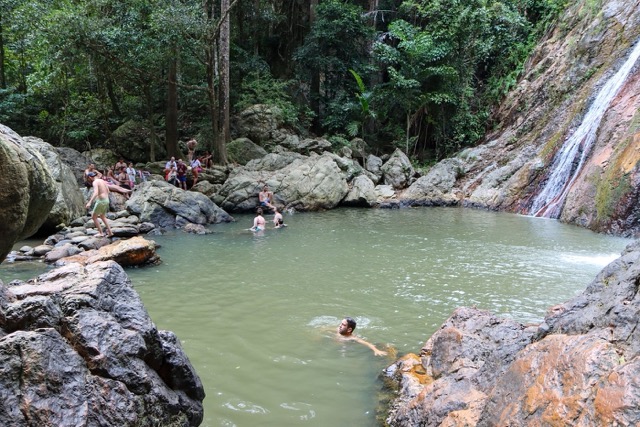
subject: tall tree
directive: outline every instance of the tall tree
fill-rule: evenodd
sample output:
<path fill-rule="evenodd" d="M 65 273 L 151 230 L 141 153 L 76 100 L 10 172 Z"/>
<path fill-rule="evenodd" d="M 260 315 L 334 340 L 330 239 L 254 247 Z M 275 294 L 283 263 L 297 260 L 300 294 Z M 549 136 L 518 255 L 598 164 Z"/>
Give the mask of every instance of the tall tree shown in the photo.
<path fill-rule="evenodd" d="M 220 99 L 222 123 L 217 150 L 217 160 L 223 164 L 227 163 L 226 145 L 230 140 L 230 99 L 229 95 L 230 87 L 230 83 L 229 79 L 230 73 L 230 14 L 230 4 L 229 0 L 221 0 L 221 10 L 222 16 L 220 28 Z"/>

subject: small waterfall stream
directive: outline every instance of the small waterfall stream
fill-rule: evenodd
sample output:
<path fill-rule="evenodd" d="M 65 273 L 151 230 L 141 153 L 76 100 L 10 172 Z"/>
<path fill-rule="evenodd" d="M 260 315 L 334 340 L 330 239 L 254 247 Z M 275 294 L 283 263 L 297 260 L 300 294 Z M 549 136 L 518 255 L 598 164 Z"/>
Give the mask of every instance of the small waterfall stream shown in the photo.
<path fill-rule="evenodd" d="M 604 114 L 627 79 L 640 55 L 640 42 L 638 42 L 622 67 L 603 85 L 578 128 L 567 139 L 552 161 L 551 172 L 542 189 L 535 198 L 529 210 L 529 215 L 552 218 L 559 218 L 566 197 L 573 183 L 579 174 L 589 154 Z"/>

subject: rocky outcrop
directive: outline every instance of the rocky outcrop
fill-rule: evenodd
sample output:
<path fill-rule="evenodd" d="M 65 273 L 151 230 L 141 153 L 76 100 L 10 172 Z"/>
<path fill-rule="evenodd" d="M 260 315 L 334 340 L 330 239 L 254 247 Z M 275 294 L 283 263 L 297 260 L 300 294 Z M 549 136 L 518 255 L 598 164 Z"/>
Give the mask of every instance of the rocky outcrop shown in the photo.
<path fill-rule="evenodd" d="M 456 200 L 460 205 L 530 214 L 535 198 L 549 179 L 550 173 L 555 167 L 554 158 L 594 105 L 599 92 L 621 67 L 640 40 L 640 8 L 636 2 L 605 0 L 596 6 L 585 0 L 569 3 L 567 10 L 533 52 L 515 89 L 504 100 L 493 117 L 497 129 L 486 137 L 482 145 L 462 152 L 456 158 L 465 172 L 457 177 L 450 196 L 435 196 L 435 199 Z M 636 71 L 630 74 L 610 104 L 601 106 L 604 110 L 602 118 L 594 132 L 595 140 L 585 159 L 580 172 L 570 185 L 559 216 L 562 221 L 577 224 L 595 230 L 629 236 L 640 235 L 640 135 L 637 124 L 640 117 L 640 74 Z M 422 195 L 412 192 L 410 199 L 422 204 L 434 198 L 431 186 L 426 186 Z"/>
<path fill-rule="evenodd" d="M 55 266 L 61 266 L 73 263 L 77 263 L 85 265 L 103 261 L 114 261 L 123 267 L 140 266 L 159 263 L 159 258 L 156 253 L 156 246 L 154 241 L 147 240 L 140 236 L 136 236 L 129 239 L 121 240 L 102 246 L 96 249 L 91 249 L 67 256 L 57 260 Z"/>
<path fill-rule="evenodd" d="M 214 199 L 222 208 L 233 212 L 254 210 L 258 205 L 258 194 L 266 182 L 274 194 L 274 202 L 281 207 L 292 208 L 302 211 L 329 209 L 336 207 L 348 192 L 348 186 L 342 171 L 335 161 L 335 156 L 328 153 L 321 155 L 314 154 L 309 157 L 293 153 L 278 154 L 272 153 L 260 159 L 249 162 L 244 168 L 236 168 L 216 195 Z"/>
<path fill-rule="evenodd" d="M 397 381 L 399 393 L 393 404 L 387 423 L 392 426 L 485 426 L 508 425 L 528 426 L 541 425 L 639 425 L 640 417 L 637 408 L 640 397 L 637 369 L 640 362 L 640 317 L 640 295 L 637 290 L 640 279 L 640 241 L 628 246 L 620 258 L 605 268 L 582 294 L 563 304 L 553 307 L 540 325 L 521 325 L 511 320 L 499 318 L 485 311 L 469 308 L 459 308 L 424 345 L 419 356 L 407 355 L 385 370 L 387 376 Z"/>
<path fill-rule="evenodd" d="M 0 180 L 4 180 L 0 184 L 0 211 L 2 215 L 0 226 L 0 260 L 1 262 L 10 250 L 15 241 L 28 237 L 34 234 L 46 220 L 56 199 L 58 190 L 55 180 L 44 159 L 37 150 L 30 149 L 23 139 L 9 128 L 0 124 Z"/>
<path fill-rule="evenodd" d="M 163 228 L 180 228 L 189 223 L 205 225 L 233 221 L 233 218 L 204 195 L 197 192 L 185 191 L 163 181 L 149 181 L 138 185 L 126 204 L 127 210 L 138 217 L 142 222 L 149 222 Z"/>
<path fill-rule="evenodd" d="M 49 234 L 55 231 L 61 225 L 67 225 L 74 219 L 84 215 L 86 211 L 85 204 L 85 199 L 81 190 L 78 184 L 76 176 L 72 170 L 61 158 L 56 149 L 52 146 L 39 138 L 29 137 L 25 137 L 24 140 L 29 149 L 36 150 L 42 155 L 56 183 L 57 189 L 57 197 L 49 215 L 38 231 L 41 234 Z"/>
<path fill-rule="evenodd" d="M 113 261 L 91 263 L 85 266 L 75 263 L 53 270 L 27 282 L 13 282 L 8 286 L 0 285 L 0 365 L 3 373 L 0 377 L 0 425 L 15 426 L 53 425 L 62 427 L 83 425 L 104 426 L 197 426 L 202 422 L 204 391 L 201 382 L 173 333 L 158 331 L 148 315 L 122 268 Z"/>

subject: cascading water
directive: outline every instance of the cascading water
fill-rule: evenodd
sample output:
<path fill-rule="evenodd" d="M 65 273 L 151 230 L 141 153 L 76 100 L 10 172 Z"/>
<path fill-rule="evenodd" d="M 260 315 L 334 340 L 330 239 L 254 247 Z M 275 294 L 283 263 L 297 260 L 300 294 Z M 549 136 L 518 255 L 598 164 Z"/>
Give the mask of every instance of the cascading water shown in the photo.
<path fill-rule="evenodd" d="M 616 74 L 612 76 L 600 90 L 579 126 L 571 136 L 566 139 L 562 147 L 555 156 L 551 168 L 551 172 L 542 189 L 535 198 L 529 210 L 529 215 L 552 218 L 559 218 L 561 211 L 566 197 L 573 183 L 579 174 L 590 152 L 592 145 L 596 138 L 596 134 L 604 114 L 627 79 L 640 55 L 640 42 L 638 42 L 626 61 Z"/>

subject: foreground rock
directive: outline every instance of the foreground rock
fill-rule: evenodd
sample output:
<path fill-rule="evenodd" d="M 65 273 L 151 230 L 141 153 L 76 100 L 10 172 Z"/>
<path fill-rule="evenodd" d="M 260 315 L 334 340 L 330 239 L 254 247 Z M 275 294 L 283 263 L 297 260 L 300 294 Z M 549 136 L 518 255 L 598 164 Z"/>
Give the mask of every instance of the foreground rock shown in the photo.
<path fill-rule="evenodd" d="M 15 282 L 5 287 L 0 281 L 0 364 L 2 371 L 0 378 L 0 425 L 15 426 L 53 425 L 58 426 L 197 426 L 202 422 L 204 392 L 201 382 L 173 334 L 165 331 L 158 331 L 150 319 L 124 271 L 117 263 L 108 261 L 85 266 L 75 263 L 53 270 L 27 282 Z"/>
<path fill-rule="evenodd" d="M 640 401 L 639 375 L 640 359 L 640 297 L 637 284 L 640 280 L 640 241 L 628 246 L 620 258 L 605 268 L 581 295 L 566 303 L 552 308 L 542 324 L 526 326 L 494 316 L 489 312 L 468 308 L 459 308 L 426 343 L 419 356 L 408 355 L 386 369 L 386 375 L 398 383 L 399 394 L 392 404 L 387 423 L 392 426 L 505 426 L 577 425 L 588 426 L 611 425 L 631 426 L 640 425 L 640 413 L 637 409 Z"/>
<path fill-rule="evenodd" d="M 0 262 L 6 257 L 15 241 L 28 237 L 34 234 L 47 218 L 56 199 L 58 190 L 53 177 L 43 158 L 38 151 L 29 148 L 20 136 L 7 127 L 0 124 L 0 164 L 2 168 L 2 173 L 0 177 L 0 227 Z"/>

